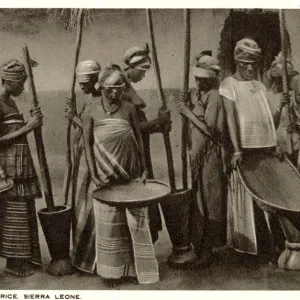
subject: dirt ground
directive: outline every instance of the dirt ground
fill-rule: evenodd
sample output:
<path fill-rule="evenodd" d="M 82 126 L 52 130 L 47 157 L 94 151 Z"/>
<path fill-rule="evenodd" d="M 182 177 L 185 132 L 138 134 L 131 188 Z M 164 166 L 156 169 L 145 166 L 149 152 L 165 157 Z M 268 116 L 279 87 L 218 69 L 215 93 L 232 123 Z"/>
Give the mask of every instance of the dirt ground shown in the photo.
<path fill-rule="evenodd" d="M 239 254 L 230 250 L 215 254 L 215 259 L 213 265 L 207 269 L 191 270 L 176 270 L 169 268 L 166 262 L 167 257 L 170 253 L 171 247 L 167 232 L 164 228 L 156 245 L 157 256 L 159 261 L 160 279 L 159 283 L 147 285 L 123 284 L 116 288 L 118 290 L 295 290 L 299 289 L 300 283 L 300 272 L 292 271 L 284 271 L 269 265 L 265 262 L 260 262 L 257 257 Z M 95 275 L 87 275 L 80 273 L 63 277 L 57 277 L 47 274 L 43 269 L 37 271 L 33 276 L 26 278 L 16 278 L 3 272 L 5 262 L 2 258 L 0 261 L 0 288 L 6 290 L 51 290 L 103 290 L 107 289 L 104 285 L 102 279 Z M 46 266 L 50 259 L 45 241 L 41 233 L 41 241 L 43 260 Z"/>

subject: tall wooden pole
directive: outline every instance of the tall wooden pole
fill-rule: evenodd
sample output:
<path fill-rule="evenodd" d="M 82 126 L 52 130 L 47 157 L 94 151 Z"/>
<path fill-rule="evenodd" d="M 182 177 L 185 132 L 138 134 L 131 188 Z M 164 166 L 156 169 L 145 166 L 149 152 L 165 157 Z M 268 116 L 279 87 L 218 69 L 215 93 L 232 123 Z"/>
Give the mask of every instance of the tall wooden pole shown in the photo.
<path fill-rule="evenodd" d="M 279 13 L 280 28 L 281 44 L 281 48 L 283 59 L 283 73 L 282 77 L 283 87 L 283 93 L 289 94 L 288 70 L 287 67 L 287 49 L 286 32 L 285 17 L 284 10 L 280 8 Z M 293 146 L 292 135 L 288 133 L 287 134 L 287 152 L 292 155 L 293 155 Z M 293 122 L 292 121 L 290 106 L 290 105 L 287 106 L 288 112 L 289 123 Z"/>
<path fill-rule="evenodd" d="M 76 48 L 75 52 L 73 69 L 71 85 L 69 97 L 72 107 L 76 107 L 76 101 L 75 97 L 76 97 L 75 91 L 76 75 L 76 69 L 78 62 L 81 45 L 82 37 L 82 33 L 84 14 L 84 9 L 80 9 L 77 18 L 77 29 Z M 71 142 L 71 133 L 72 121 L 69 119 L 67 127 L 67 133 L 66 137 L 67 141 L 66 162 L 67 162 L 65 178 L 63 190 L 64 197 L 66 205 L 68 203 L 68 199 L 71 179 L 72 179 L 72 173 L 73 167 L 72 160 L 71 155 L 72 157 Z"/>
<path fill-rule="evenodd" d="M 39 127 L 34 129 L 34 134 L 36 145 L 37 152 L 41 173 L 41 177 L 43 182 L 45 199 L 48 211 L 52 212 L 55 211 L 55 207 L 52 190 L 51 181 L 45 151 L 42 134 L 42 129 L 43 128 Z M 39 107 L 39 103 L 37 97 L 34 81 L 30 58 L 29 53 L 27 46 L 22 49 L 23 53 L 23 59 L 27 75 L 28 75 L 30 93 L 32 94 L 32 109 L 34 110 Z"/>
<path fill-rule="evenodd" d="M 146 11 L 148 27 L 149 29 L 151 45 L 151 49 L 156 80 L 158 93 L 159 98 L 162 104 L 161 111 L 167 111 L 168 109 L 163 90 L 162 85 L 159 66 L 156 49 L 155 39 L 154 34 L 152 17 L 152 13 L 151 9 L 147 9 Z M 164 130 L 163 135 L 166 150 L 168 169 L 169 180 L 172 193 L 176 191 L 175 174 L 173 163 L 173 158 L 170 140 L 169 136 L 169 132 L 165 131 Z"/>
<path fill-rule="evenodd" d="M 189 87 L 190 55 L 190 9 L 185 9 L 184 12 L 185 35 L 184 52 L 184 70 L 183 89 L 184 95 L 188 98 Z M 182 169 L 182 178 L 183 188 L 186 189 L 188 188 L 187 164 L 187 146 L 188 124 L 188 119 L 182 116 L 182 128 L 181 143 L 182 141 L 181 147 Z"/>

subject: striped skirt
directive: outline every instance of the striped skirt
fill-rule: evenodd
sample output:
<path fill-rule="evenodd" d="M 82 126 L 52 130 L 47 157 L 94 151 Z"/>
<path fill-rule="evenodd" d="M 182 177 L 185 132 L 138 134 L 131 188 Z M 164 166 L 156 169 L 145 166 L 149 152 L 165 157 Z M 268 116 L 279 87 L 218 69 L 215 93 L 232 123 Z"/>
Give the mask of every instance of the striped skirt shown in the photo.
<path fill-rule="evenodd" d="M 13 199 L 10 197 L 6 197 L 2 194 L 0 194 L 0 256 L 6 258 L 10 258 L 29 259 L 33 264 L 41 265 L 41 255 L 39 243 L 37 219 L 36 215 L 35 202 L 33 198 L 27 198 L 21 197 Z"/>
<path fill-rule="evenodd" d="M 95 243 L 95 220 L 93 206 L 93 200 L 92 191 L 96 188 L 91 181 L 89 170 L 84 175 L 83 179 L 80 183 L 80 189 L 76 198 L 76 204 L 74 208 L 73 233 L 73 248 L 71 252 L 71 261 L 74 266 L 79 269 L 85 272 L 94 273 L 95 268 L 96 264 Z"/>
<path fill-rule="evenodd" d="M 97 266 L 97 272 L 101 277 L 117 279 L 122 277 L 131 276 L 137 276 L 139 283 L 153 283 L 159 281 L 158 264 L 156 259 L 154 247 L 151 238 L 147 208 L 131 209 L 121 209 L 103 204 L 94 199 L 94 207 L 96 227 L 96 244 Z"/>
<path fill-rule="evenodd" d="M 72 205 L 74 214 L 72 224 L 72 232 L 73 248 L 71 252 L 71 263 L 77 268 L 82 271 L 90 273 L 94 273 L 96 264 L 95 243 L 95 221 L 93 207 L 93 200 L 92 191 L 96 188 L 93 184 L 86 162 L 84 151 L 84 146 L 81 131 L 77 131 L 74 138 L 73 145 L 73 155 L 72 198 Z"/>

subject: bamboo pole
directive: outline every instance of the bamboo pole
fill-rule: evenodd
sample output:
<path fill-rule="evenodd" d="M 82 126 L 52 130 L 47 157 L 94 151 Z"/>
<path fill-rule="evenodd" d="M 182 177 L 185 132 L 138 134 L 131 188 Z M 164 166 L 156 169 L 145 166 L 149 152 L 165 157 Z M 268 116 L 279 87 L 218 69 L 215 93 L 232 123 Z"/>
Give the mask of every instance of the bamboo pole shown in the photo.
<path fill-rule="evenodd" d="M 155 40 L 153 27 L 152 14 L 152 9 L 147 9 L 146 11 L 148 27 L 150 35 L 151 47 L 152 56 L 153 60 L 154 70 L 156 76 L 156 80 L 159 98 L 162 104 L 160 111 L 167 111 L 168 109 L 163 90 L 162 85 L 158 60 L 157 56 Z M 163 133 L 164 142 L 166 151 L 168 168 L 168 172 L 171 191 L 174 192 L 176 191 L 175 174 L 173 163 L 173 158 L 170 140 L 169 134 L 166 130 Z"/>
<path fill-rule="evenodd" d="M 83 21 L 84 17 L 83 10 L 85 9 L 80 9 L 77 18 L 77 35 L 76 39 L 77 43 L 75 52 L 73 69 L 71 85 L 69 97 L 72 106 L 76 108 L 76 101 L 75 97 L 76 97 L 75 91 L 76 75 L 76 67 L 78 63 L 79 55 L 81 46 L 82 36 Z M 73 166 L 71 157 L 72 153 L 71 146 L 71 133 L 72 121 L 70 120 L 68 121 L 66 138 L 67 140 L 67 144 L 66 161 L 67 163 L 65 179 L 63 189 L 64 198 L 67 205 L 68 200 L 71 178 L 72 180 L 72 174 Z"/>
<path fill-rule="evenodd" d="M 184 52 L 184 69 L 183 90 L 184 94 L 187 100 L 189 89 L 189 77 L 190 55 L 190 9 L 185 9 L 184 12 L 185 35 Z M 183 189 L 188 189 L 188 183 L 187 168 L 188 170 L 187 161 L 187 146 L 188 124 L 188 119 L 182 116 L 182 124 L 181 147 L 182 169 L 182 177 Z"/>
<path fill-rule="evenodd" d="M 287 53 L 286 34 L 285 17 L 283 8 L 282 10 L 281 8 L 279 11 L 280 30 L 281 44 L 281 48 L 283 59 L 283 73 L 282 77 L 283 87 L 283 93 L 289 94 L 288 72 L 287 65 Z M 292 134 L 287 133 L 287 152 L 293 156 L 293 147 Z M 288 120 L 290 124 L 292 122 L 292 118 L 291 114 L 290 105 L 287 106 L 288 112 Z"/>
<path fill-rule="evenodd" d="M 55 211 L 55 207 L 52 190 L 51 181 L 45 151 L 42 134 L 42 127 L 38 127 L 34 129 L 34 134 L 36 145 L 37 152 L 41 173 L 42 183 L 43 181 L 45 199 L 48 211 L 52 212 Z M 28 75 L 29 83 L 29 89 L 32 96 L 32 109 L 34 110 L 38 108 L 39 104 L 35 87 L 33 75 L 29 53 L 27 46 L 22 49 L 23 53 L 23 59 L 26 71 Z"/>

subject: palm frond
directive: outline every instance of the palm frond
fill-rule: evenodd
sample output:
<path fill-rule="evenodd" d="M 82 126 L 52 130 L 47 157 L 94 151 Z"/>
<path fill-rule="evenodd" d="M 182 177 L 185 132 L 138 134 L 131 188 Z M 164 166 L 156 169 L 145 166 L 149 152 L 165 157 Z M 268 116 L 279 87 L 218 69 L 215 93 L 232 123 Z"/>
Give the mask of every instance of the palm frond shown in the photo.
<path fill-rule="evenodd" d="M 50 22 L 54 20 L 59 20 L 63 22 L 65 29 L 70 30 L 76 28 L 77 24 L 78 16 L 80 9 L 48 9 L 49 20 Z M 83 24 L 84 26 L 88 26 L 95 20 L 94 15 L 94 13 L 92 9 L 84 9 L 83 14 L 84 14 L 83 18 Z"/>

